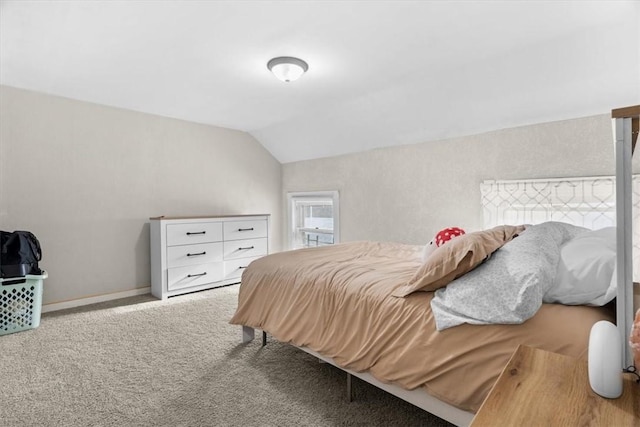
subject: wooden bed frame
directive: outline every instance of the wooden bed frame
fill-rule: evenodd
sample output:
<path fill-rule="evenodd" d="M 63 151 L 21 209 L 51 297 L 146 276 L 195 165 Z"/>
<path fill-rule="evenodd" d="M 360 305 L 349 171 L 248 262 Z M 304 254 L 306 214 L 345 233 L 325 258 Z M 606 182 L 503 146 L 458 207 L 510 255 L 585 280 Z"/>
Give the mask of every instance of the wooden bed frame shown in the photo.
<path fill-rule="evenodd" d="M 633 356 L 628 341 L 634 317 L 632 266 L 632 157 L 638 135 L 640 112 L 640 105 L 612 110 L 612 116 L 614 120 L 616 164 L 616 209 L 617 231 L 617 282 L 618 286 L 617 311 L 617 325 L 622 337 L 622 370 L 633 365 Z M 473 413 L 461 410 L 430 395 L 422 389 L 407 390 L 395 385 L 381 382 L 366 372 L 357 372 L 338 366 L 332 359 L 319 354 L 311 349 L 293 345 L 323 361 L 333 365 L 347 373 L 347 392 L 350 400 L 351 396 L 351 376 L 357 377 L 426 411 L 458 426 L 468 426 L 474 417 Z M 242 339 L 244 343 L 252 341 L 255 336 L 254 328 L 242 326 Z M 266 345 L 266 334 L 264 330 L 262 346 Z"/>

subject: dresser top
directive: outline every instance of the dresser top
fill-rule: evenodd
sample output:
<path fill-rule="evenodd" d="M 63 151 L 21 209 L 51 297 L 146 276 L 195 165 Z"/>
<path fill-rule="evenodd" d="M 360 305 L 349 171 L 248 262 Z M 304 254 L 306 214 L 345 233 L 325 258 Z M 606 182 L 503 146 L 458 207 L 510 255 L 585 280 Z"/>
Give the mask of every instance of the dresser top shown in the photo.
<path fill-rule="evenodd" d="M 270 216 L 270 214 L 238 214 L 234 215 L 212 215 L 190 216 L 166 216 L 150 217 L 149 220 L 177 220 L 198 219 L 204 219 L 227 218 L 249 217 L 266 216 Z"/>

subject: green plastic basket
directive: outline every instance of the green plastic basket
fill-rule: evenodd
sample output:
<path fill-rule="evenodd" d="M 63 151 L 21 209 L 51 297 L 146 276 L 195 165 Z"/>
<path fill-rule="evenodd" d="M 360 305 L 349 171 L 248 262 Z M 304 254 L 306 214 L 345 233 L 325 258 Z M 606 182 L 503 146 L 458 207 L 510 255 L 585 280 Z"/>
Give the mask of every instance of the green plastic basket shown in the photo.
<path fill-rule="evenodd" d="M 42 271 L 42 275 L 27 275 L 23 277 L 0 279 L 0 336 L 35 328 L 39 326 L 41 314 L 43 289 L 43 280 L 49 276 L 46 271 Z"/>

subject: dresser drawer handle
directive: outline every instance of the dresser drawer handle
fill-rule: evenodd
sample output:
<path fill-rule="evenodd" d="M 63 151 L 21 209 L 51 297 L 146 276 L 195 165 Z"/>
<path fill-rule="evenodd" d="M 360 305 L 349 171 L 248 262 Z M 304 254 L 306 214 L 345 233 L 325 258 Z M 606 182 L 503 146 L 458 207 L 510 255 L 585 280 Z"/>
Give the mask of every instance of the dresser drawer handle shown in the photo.
<path fill-rule="evenodd" d="M 252 231 L 255 229 L 252 227 L 250 228 L 239 228 L 238 230 L 239 232 L 246 231 Z"/>
<path fill-rule="evenodd" d="M 244 269 L 248 267 L 245 266 L 239 266 L 238 269 Z"/>
<path fill-rule="evenodd" d="M 186 235 L 193 235 L 206 234 L 206 231 L 203 231 L 199 232 L 186 232 Z"/>
<path fill-rule="evenodd" d="M 187 277 L 189 278 L 194 277 L 203 276 L 207 274 L 206 272 L 202 272 L 204 273 L 196 274 L 188 274 Z"/>
<path fill-rule="evenodd" d="M 239 247 L 238 250 L 248 250 L 256 248 L 253 246 L 249 246 L 251 247 Z"/>
<path fill-rule="evenodd" d="M 204 251 L 200 253 L 188 253 L 187 255 L 188 257 L 195 256 L 205 255 L 206 253 L 206 251 Z"/>

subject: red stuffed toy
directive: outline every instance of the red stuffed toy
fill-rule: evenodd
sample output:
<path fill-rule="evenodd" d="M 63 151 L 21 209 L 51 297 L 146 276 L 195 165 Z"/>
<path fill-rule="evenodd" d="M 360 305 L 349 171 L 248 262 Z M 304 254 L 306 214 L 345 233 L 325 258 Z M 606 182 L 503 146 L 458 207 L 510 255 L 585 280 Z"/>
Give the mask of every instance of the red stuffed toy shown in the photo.
<path fill-rule="evenodd" d="M 446 228 L 442 230 L 437 233 L 434 239 L 437 247 L 441 246 L 448 241 L 455 237 L 457 237 L 465 234 L 465 231 L 463 229 L 456 227 L 449 227 L 451 228 Z"/>
<path fill-rule="evenodd" d="M 450 227 L 442 230 L 438 232 L 435 236 L 425 247 L 423 253 L 423 261 L 437 248 L 454 238 L 465 234 L 464 230 L 458 227 Z"/>

